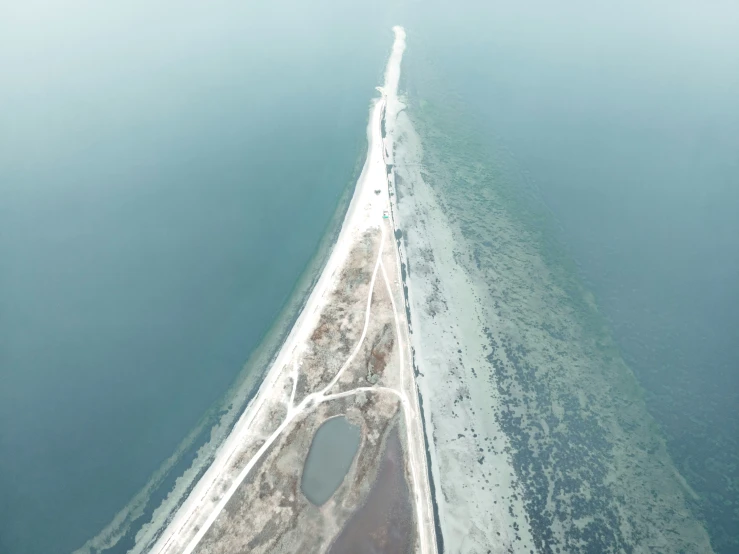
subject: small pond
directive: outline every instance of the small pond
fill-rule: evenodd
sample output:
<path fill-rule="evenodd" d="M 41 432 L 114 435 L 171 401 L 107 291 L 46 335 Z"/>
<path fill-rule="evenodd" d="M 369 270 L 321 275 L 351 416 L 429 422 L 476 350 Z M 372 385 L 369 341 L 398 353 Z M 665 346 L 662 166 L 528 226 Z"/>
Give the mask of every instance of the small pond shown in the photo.
<path fill-rule="evenodd" d="M 320 426 L 316 432 L 303 468 L 301 483 L 301 489 L 310 502 L 319 506 L 326 502 L 340 486 L 350 467 L 358 449 L 361 438 L 361 431 L 359 427 L 350 423 L 344 416 L 338 416 L 327 420 Z"/>

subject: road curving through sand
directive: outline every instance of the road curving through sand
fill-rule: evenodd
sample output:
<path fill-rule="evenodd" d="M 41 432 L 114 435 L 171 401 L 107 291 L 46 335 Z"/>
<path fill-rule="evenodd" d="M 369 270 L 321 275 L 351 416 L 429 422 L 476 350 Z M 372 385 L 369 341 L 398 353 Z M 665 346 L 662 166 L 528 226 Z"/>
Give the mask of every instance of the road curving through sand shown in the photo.
<path fill-rule="evenodd" d="M 398 107 L 397 91 L 402 55 L 405 48 L 405 31 L 400 27 L 394 27 L 395 39 L 386 70 L 384 87 L 377 87 L 382 96 L 372 102 L 368 127 L 368 154 L 342 227 L 326 266 L 299 317 L 271 367 L 260 389 L 220 449 L 213 463 L 195 487 L 151 550 L 152 554 L 192 554 L 243 482 L 279 437 L 299 418 L 323 403 L 361 393 L 390 394 L 397 397 L 403 410 L 406 432 L 408 463 L 415 505 L 419 551 L 423 553 L 436 552 L 430 497 L 427 475 L 423 431 L 413 371 L 408 362 L 410 354 L 405 311 L 399 314 L 394 292 L 383 261 L 384 245 L 388 238 L 387 227 L 392 231 L 392 225 L 386 216 L 390 209 L 386 149 L 382 129 L 384 117 L 394 117 Z M 380 242 L 369 284 L 361 334 L 354 347 L 330 382 L 320 390 L 309 393 L 296 406 L 295 402 L 301 368 L 297 359 L 321 313 L 329 303 L 330 292 L 336 284 L 352 247 L 365 231 L 375 232 L 380 231 Z M 372 314 L 372 298 L 378 275 L 381 275 L 391 301 L 399 352 L 399 387 L 379 386 L 358 386 L 346 391 L 330 393 L 364 345 Z M 280 385 L 289 366 L 290 388 L 284 417 L 279 425 L 266 438 L 254 434 L 262 408 L 283 398 Z M 256 438 L 264 439 L 258 450 L 242 465 L 236 462 L 244 452 L 245 444 L 253 443 Z M 395 286 L 400 287 L 400 259 L 398 250 L 394 248 Z M 388 100 L 393 107 L 387 111 Z"/>

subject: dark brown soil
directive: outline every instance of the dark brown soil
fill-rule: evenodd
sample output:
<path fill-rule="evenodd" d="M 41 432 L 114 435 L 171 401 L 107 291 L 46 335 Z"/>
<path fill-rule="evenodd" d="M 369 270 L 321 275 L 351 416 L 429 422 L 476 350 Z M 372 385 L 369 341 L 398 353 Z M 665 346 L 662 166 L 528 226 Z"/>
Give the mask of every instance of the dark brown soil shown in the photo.
<path fill-rule="evenodd" d="M 405 477 L 402 448 L 396 426 L 388 435 L 385 451 L 377 477 L 364 505 L 353 514 L 330 549 L 328 554 L 375 554 L 384 553 L 401 554 L 411 552 L 414 544 L 414 533 L 413 510 Z"/>

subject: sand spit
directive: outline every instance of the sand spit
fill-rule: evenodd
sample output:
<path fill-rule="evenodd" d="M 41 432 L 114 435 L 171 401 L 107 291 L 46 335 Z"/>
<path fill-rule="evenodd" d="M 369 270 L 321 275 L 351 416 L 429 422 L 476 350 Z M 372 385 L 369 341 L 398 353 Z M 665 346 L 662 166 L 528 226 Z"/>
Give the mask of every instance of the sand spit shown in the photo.
<path fill-rule="evenodd" d="M 368 155 L 338 238 L 325 267 L 296 322 L 268 372 L 258 392 L 216 454 L 215 459 L 149 551 L 156 554 L 189 554 L 193 552 L 228 552 L 236 548 L 256 552 L 325 551 L 369 492 L 382 458 L 384 440 L 391 421 L 397 421 L 404 453 L 404 474 L 413 507 L 414 551 L 425 553 L 436 552 L 422 428 L 412 366 L 404 306 L 399 255 L 395 245 L 390 211 L 386 148 L 382 131 L 388 103 L 394 106 L 406 33 L 396 26 L 393 49 L 388 62 L 381 98 L 372 102 L 368 127 Z M 343 414 L 362 427 L 362 447 L 367 456 L 359 455 L 333 499 L 320 509 L 311 505 L 295 487 L 312 434 L 325 418 Z"/>

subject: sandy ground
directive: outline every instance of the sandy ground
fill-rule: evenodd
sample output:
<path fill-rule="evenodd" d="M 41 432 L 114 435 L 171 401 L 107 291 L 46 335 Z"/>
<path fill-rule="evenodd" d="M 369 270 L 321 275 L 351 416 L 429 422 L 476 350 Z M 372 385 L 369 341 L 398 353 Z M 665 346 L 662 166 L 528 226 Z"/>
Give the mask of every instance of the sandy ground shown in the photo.
<path fill-rule="evenodd" d="M 381 130 L 387 105 L 397 111 L 397 87 L 405 41 L 405 32 L 396 26 L 393 50 L 388 63 L 381 99 L 372 102 L 368 127 L 368 155 L 337 241 L 325 267 L 303 310 L 268 372 L 257 394 L 221 447 L 212 464 L 191 492 L 150 551 L 158 554 L 189 553 L 199 550 L 199 545 L 241 486 L 248 483 L 265 459 L 287 443 L 286 438 L 299 422 L 320 406 L 359 395 L 380 394 L 394 398 L 403 413 L 402 437 L 407 457 L 406 471 L 412 495 L 417 530 L 416 551 L 435 552 L 433 519 L 427 477 L 425 448 L 410 353 L 401 282 L 399 255 L 392 238 L 386 157 L 387 153 Z M 345 360 L 328 373 L 325 364 L 307 364 L 310 354 L 316 352 L 321 327 L 327 323 L 325 314 L 333 311 L 332 320 L 338 325 L 334 335 L 342 340 L 331 344 L 333 359 Z M 377 375 L 369 384 L 342 380 L 364 355 L 370 356 Z M 381 328 L 374 324 L 372 313 L 382 318 L 382 308 L 373 308 L 381 292 L 385 296 L 385 318 Z M 382 373 L 377 368 L 386 365 L 381 351 L 384 344 L 392 361 Z M 345 313 L 337 319 L 337 297 L 344 303 Z M 369 352 L 364 343 L 368 333 L 374 342 Z"/>

